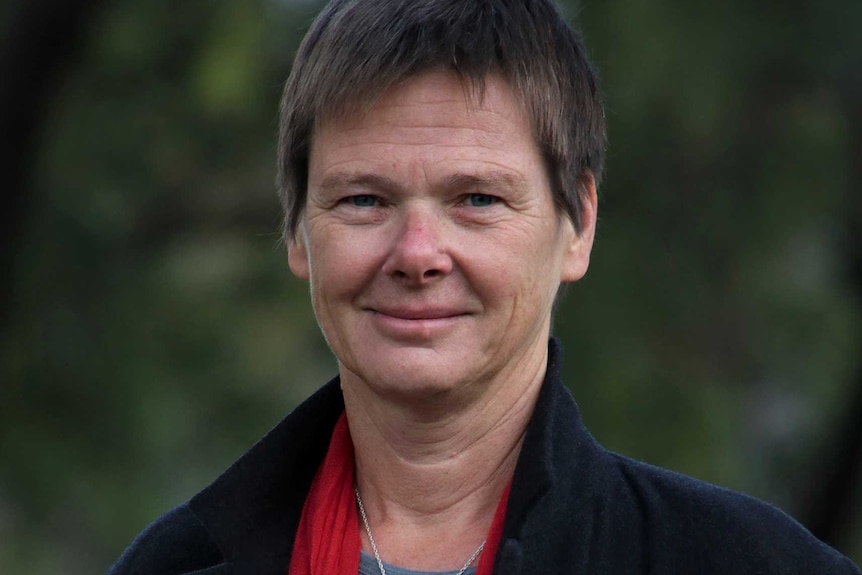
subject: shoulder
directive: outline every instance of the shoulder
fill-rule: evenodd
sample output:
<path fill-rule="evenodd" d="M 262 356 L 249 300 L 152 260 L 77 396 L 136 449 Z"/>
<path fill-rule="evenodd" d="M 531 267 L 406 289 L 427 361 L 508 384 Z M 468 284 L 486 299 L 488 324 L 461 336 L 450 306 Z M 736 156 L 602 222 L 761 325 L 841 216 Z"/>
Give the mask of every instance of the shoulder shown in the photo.
<path fill-rule="evenodd" d="M 186 503 L 173 509 L 156 520 L 149 526 L 132 542 L 119 559 L 108 571 L 108 575 L 150 575 L 155 573 L 170 575 L 194 572 L 222 563 L 222 553 L 205 528 Z"/>
<path fill-rule="evenodd" d="M 786 573 L 859 574 L 858 570 L 838 552 L 815 537 L 793 518 L 770 504 L 740 493 L 613 454 L 612 458 L 618 466 L 623 482 L 653 539 L 652 550 L 657 560 L 712 567 L 710 572 L 761 573 Z"/>

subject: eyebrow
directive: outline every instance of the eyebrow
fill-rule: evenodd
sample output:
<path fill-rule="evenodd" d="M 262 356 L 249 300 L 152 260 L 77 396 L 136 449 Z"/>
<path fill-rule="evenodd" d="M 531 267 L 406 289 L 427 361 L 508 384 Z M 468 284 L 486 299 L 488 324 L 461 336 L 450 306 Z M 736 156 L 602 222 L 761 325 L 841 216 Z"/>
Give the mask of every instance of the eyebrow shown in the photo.
<path fill-rule="evenodd" d="M 319 185 L 319 190 L 325 193 L 339 191 L 345 188 L 355 187 L 382 190 L 396 190 L 401 187 L 393 180 L 387 177 L 370 173 L 366 173 L 353 175 L 348 173 L 335 173 L 324 178 Z"/>
<path fill-rule="evenodd" d="M 459 191 L 464 190 L 485 190 L 490 191 L 502 189 L 508 189 L 516 191 L 524 191 L 528 186 L 526 180 L 519 175 L 506 171 L 490 171 L 477 174 L 456 173 L 448 176 L 434 188 Z M 335 173 L 324 178 L 319 185 L 319 190 L 325 194 L 342 190 L 346 188 L 363 188 L 372 190 L 395 191 L 402 189 L 401 185 L 391 178 L 377 174 L 369 173 L 354 174 L 346 173 Z"/>
<path fill-rule="evenodd" d="M 528 186 L 526 180 L 521 176 L 505 171 L 493 171 L 477 174 L 454 174 L 446 178 L 443 185 L 446 189 L 461 190 L 485 190 L 490 191 L 502 189 L 507 189 L 517 191 L 524 191 Z"/>

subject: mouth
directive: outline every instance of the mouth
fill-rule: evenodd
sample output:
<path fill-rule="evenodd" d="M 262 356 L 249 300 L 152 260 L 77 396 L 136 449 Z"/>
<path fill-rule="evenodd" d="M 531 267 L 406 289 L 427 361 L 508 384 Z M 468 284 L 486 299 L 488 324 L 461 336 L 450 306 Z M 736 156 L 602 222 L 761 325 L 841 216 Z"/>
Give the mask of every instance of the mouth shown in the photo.
<path fill-rule="evenodd" d="M 438 337 L 443 337 L 461 324 L 462 320 L 470 314 L 463 311 L 449 308 L 408 308 L 380 307 L 367 309 L 373 322 L 381 333 L 397 341 L 427 344 Z"/>
<path fill-rule="evenodd" d="M 398 320 L 411 321 L 436 320 L 455 318 L 461 316 L 468 315 L 466 312 L 459 310 L 439 308 L 369 308 L 368 311 L 374 314 L 385 316 Z"/>

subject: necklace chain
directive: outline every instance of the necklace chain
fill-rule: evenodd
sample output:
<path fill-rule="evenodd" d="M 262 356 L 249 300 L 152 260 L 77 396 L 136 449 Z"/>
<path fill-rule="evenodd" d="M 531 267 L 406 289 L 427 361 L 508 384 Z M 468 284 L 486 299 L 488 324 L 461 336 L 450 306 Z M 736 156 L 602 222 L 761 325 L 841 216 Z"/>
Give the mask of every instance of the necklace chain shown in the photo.
<path fill-rule="evenodd" d="M 363 503 L 357 486 L 355 488 L 356 499 L 361 517 L 381 575 L 386 575 L 386 571 L 373 536 Z M 485 546 L 486 541 L 483 541 L 479 547 L 475 551 L 456 575 L 463 575 L 481 553 Z"/>

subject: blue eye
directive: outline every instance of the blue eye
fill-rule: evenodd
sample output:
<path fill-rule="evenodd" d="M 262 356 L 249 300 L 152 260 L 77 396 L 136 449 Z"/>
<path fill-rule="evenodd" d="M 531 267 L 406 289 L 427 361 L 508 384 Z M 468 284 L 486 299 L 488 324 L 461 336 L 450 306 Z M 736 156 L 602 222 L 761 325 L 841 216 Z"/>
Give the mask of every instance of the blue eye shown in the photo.
<path fill-rule="evenodd" d="M 372 195 L 355 195 L 346 199 L 352 205 L 358 207 L 366 208 L 375 207 L 377 204 L 377 198 Z"/>
<path fill-rule="evenodd" d="M 497 202 L 498 198 L 494 196 L 487 194 L 478 193 L 468 194 L 467 200 L 468 204 L 472 207 L 487 207 Z"/>

